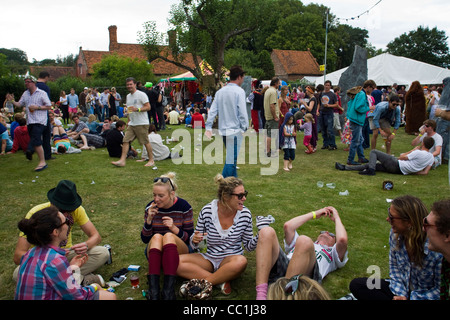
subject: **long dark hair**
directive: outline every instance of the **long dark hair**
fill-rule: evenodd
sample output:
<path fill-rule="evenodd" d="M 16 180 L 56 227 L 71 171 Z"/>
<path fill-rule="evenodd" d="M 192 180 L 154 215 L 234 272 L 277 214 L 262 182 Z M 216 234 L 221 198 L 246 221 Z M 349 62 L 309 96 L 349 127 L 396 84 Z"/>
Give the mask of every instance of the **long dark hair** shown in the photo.
<path fill-rule="evenodd" d="M 410 195 L 406 195 L 395 198 L 391 203 L 391 204 L 396 210 L 399 215 L 399 217 L 406 221 L 409 221 L 411 226 L 407 234 L 406 234 L 401 237 L 397 234 L 397 244 L 399 240 L 403 241 L 410 251 L 411 255 L 409 259 L 421 268 L 424 255 L 424 247 L 427 235 L 422 228 L 422 221 L 428 215 L 428 211 L 424 203 L 418 198 Z"/>
<path fill-rule="evenodd" d="M 52 239 L 51 234 L 53 230 L 61 226 L 61 220 L 58 215 L 59 211 L 55 206 L 50 206 L 50 207 L 42 209 L 33 214 L 29 219 L 23 219 L 19 221 L 18 226 L 19 230 L 23 232 L 27 237 L 27 241 L 32 244 L 36 246 L 45 246 L 51 243 Z"/>

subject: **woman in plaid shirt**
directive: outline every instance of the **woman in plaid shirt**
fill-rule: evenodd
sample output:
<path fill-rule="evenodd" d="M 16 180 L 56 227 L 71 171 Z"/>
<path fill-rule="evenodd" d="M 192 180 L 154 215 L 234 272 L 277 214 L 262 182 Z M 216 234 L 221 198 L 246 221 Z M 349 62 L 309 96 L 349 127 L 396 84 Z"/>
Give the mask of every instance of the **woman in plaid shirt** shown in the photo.
<path fill-rule="evenodd" d="M 375 279 L 375 285 L 373 279 L 363 278 L 354 279 L 350 284 L 350 290 L 357 299 L 362 300 L 439 300 L 442 254 L 429 250 L 427 234 L 422 227 L 422 223 L 428 212 L 422 201 L 415 197 L 407 195 L 396 198 L 392 201 L 389 209 L 387 221 L 391 224 L 391 229 L 389 241 L 390 247 L 389 259 L 390 279 L 386 280 Z"/>
<path fill-rule="evenodd" d="M 58 246 L 62 241 L 67 240 L 68 228 L 68 221 L 64 215 L 54 206 L 50 206 L 35 213 L 31 218 L 21 220 L 18 225 L 20 230 L 26 234 L 28 242 L 35 246 L 22 257 L 20 265 L 15 297 L 15 300 L 116 300 L 115 294 L 104 290 L 98 290 L 99 285 L 95 284 L 85 287 L 81 287 L 77 282 L 73 274 L 78 269 L 86 262 L 87 255 L 77 255 L 71 260 L 70 265 L 66 257 L 66 251 Z"/>

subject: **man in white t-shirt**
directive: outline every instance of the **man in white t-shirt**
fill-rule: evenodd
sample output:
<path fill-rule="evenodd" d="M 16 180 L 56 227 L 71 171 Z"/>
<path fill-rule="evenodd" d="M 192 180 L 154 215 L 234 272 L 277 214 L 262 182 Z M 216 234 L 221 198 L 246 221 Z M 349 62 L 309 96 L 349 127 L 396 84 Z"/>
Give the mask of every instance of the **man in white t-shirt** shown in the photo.
<path fill-rule="evenodd" d="M 419 134 L 411 143 L 412 146 L 416 146 L 422 143 L 423 139 L 428 136 L 433 138 L 435 143 L 433 147 L 428 151 L 433 154 L 434 158 L 434 163 L 432 167 L 433 169 L 441 165 L 443 140 L 442 136 L 436 133 L 436 121 L 428 119 L 424 121 L 423 125 Z"/>
<path fill-rule="evenodd" d="M 376 174 L 375 171 L 385 172 L 395 174 L 401 174 L 406 175 L 410 174 L 423 175 L 427 175 L 429 171 L 434 163 L 434 156 L 428 151 L 434 146 L 434 139 L 431 137 L 425 137 L 422 142 L 421 146 L 416 147 L 408 152 L 401 154 L 399 158 L 393 156 L 380 151 L 376 149 L 371 150 L 369 159 L 369 163 L 361 165 L 352 166 L 348 165 L 344 165 L 337 162 L 335 164 L 335 168 L 339 170 L 354 171 L 359 171 L 359 174 L 372 176 Z"/>
<path fill-rule="evenodd" d="M 281 277 L 290 278 L 299 274 L 305 275 L 319 282 L 329 273 L 343 267 L 348 262 L 348 242 L 347 233 L 345 228 L 336 209 L 330 206 L 295 217 L 284 224 L 284 240 L 285 250 L 282 250 L 278 242 L 277 234 L 274 229 L 261 223 L 266 217 L 257 217 L 257 227 L 260 228 L 258 242 L 256 252 L 256 286 L 257 300 L 265 300 L 267 295 L 268 288 L 268 284 L 274 282 Z M 335 223 L 335 233 L 325 231 L 321 231 L 315 242 L 308 236 L 298 234 L 297 229 L 310 220 L 319 219 L 323 217 L 327 217 Z"/>
<path fill-rule="evenodd" d="M 147 111 L 150 111 L 150 105 L 147 94 L 137 89 L 136 84 L 136 80 L 133 78 L 127 78 L 126 82 L 126 86 L 129 93 L 126 98 L 126 102 L 129 120 L 127 130 L 123 139 L 122 150 L 122 154 L 119 160 L 111 163 L 114 165 L 120 167 L 125 167 L 127 155 L 131 142 L 137 138 L 140 144 L 144 145 L 149 156 L 149 160 L 145 166 L 153 166 L 154 164 L 152 149 L 151 145 L 148 139 L 149 120 Z"/>

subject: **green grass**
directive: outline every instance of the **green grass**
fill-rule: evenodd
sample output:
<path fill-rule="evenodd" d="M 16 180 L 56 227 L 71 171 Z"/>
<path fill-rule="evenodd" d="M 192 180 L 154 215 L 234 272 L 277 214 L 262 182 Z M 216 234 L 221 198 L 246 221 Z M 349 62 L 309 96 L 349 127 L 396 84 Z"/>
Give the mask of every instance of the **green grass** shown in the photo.
<path fill-rule="evenodd" d="M 125 168 L 115 168 L 105 148 L 92 151 L 84 151 L 80 154 L 60 155 L 54 160 L 49 161 L 49 168 L 39 173 L 33 171 L 37 163 L 37 156 L 30 163 L 21 152 L 0 157 L 2 196 L 0 214 L 0 300 L 13 299 L 15 286 L 12 276 L 15 266 L 12 260 L 18 234 L 17 223 L 33 206 L 47 201 L 46 193 L 62 179 L 69 179 L 75 182 L 87 213 L 102 236 L 102 244 L 111 244 L 113 254 L 113 263 L 102 267 L 98 272 L 108 280 L 114 272 L 131 264 L 140 265 L 141 289 L 146 289 L 146 273 L 148 266 L 144 256 L 145 245 L 140 240 L 145 205 L 152 199 L 152 179 L 169 171 L 176 171 L 179 190 L 178 195 L 188 201 L 194 209 L 195 219 L 203 206 L 215 198 L 217 189 L 213 177 L 222 170 L 222 164 L 186 164 L 176 165 L 170 160 L 155 163 L 158 169 L 146 168 L 142 164 L 129 159 Z M 389 225 L 386 221 L 388 202 L 385 200 L 408 194 L 420 197 L 429 208 L 434 201 L 449 196 L 448 166 L 444 165 L 424 176 L 405 176 L 379 173 L 372 177 L 362 176 L 354 172 L 342 172 L 334 168 L 335 161 L 346 162 L 347 154 L 340 143 L 337 151 L 319 150 L 313 155 L 305 155 L 303 146 L 299 143 L 293 170 L 287 173 L 282 170 L 282 156 L 279 160 L 279 171 L 274 175 L 261 176 L 260 169 L 268 166 L 259 164 L 239 164 L 238 174 L 249 193 L 246 204 L 254 216 L 271 214 L 277 219 L 273 225 L 277 232 L 279 240 L 283 240 L 283 223 L 293 217 L 326 206 L 336 207 L 348 232 L 349 244 L 349 261 L 345 267 L 327 276 L 323 284 L 333 298 L 338 298 L 348 293 L 348 284 L 354 277 L 369 276 L 366 269 L 373 264 L 380 267 L 382 277 L 388 277 L 388 246 Z M 246 252 L 248 267 L 242 276 L 232 282 L 233 292 L 231 296 L 223 297 L 215 290 L 213 299 L 255 299 L 255 254 Z M 333 223 L 327 218 L 305 224 L 299 232 L 315 238 L 320 230 L 334 229 Z M 397 155 L 410 149 L 410 142 L 413 138 L 401 129 L 393 143 L 392 152 Z M 120 300 L 129 297 L 142 300 L 141 290 L 131 290 L 128 279 L 115 290 Z M 382 182 L 387 179 L 394 181 L 394 188 L 391 192 L 382 190 Z M 336 183 L 336 189 L 318 188 L 316 184 L 319 180 L 325 183 Z M 74 243 L 86 239 L 78 228 L 74 228 Z M 192 157 L 198 144 L 197 137 L 192 134 Z M 176 129 L 181 127 L 172 126 L 172 130 L 161 132 L 163 139 Z M 340 196 L 339 191 L 349 191 L 349 196 Z M 170 147 L 176 147 L 180 142 L 172 142 Z M 382 150 L 380 138 L 378 148 Z M 135 148 L 142 148 L 134 142 Z M 203 142 L 204 149 L 208 142 Z"/>

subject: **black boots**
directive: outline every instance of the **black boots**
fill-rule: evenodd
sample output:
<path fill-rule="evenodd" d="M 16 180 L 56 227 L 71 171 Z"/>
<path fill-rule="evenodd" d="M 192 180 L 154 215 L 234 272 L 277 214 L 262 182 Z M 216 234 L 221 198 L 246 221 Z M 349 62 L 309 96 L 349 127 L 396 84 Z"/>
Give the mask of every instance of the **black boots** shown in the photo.
<path fill-rule="evenodd" d="M 162 299 L 165 300 L 176 300 L 175 291 L 174 289 L 176 281 L 176 276 L 172 275 L 164 275 L 164 281 L 162 293 Z"/>
<path fill-rule="evenodd" d="M 176 276 L 170 275 L 164 275 L 164 282 L 161 297 L 164 300 L 176 300 L 175 291 L 174 289 L 176 281 Z M 160 275 L 147 275 L 148 282 L 149 286 L 148 294 L 146 296 L 147 300 L 160 300 Z"/>
<path fill-rule="evenodd" d="M 147 300 L 159 300 L 160 298 L 160 276 L 158 275 L 147 275 L 148 282 L 149 286 L 148 294 L 146 296 Z"/>

